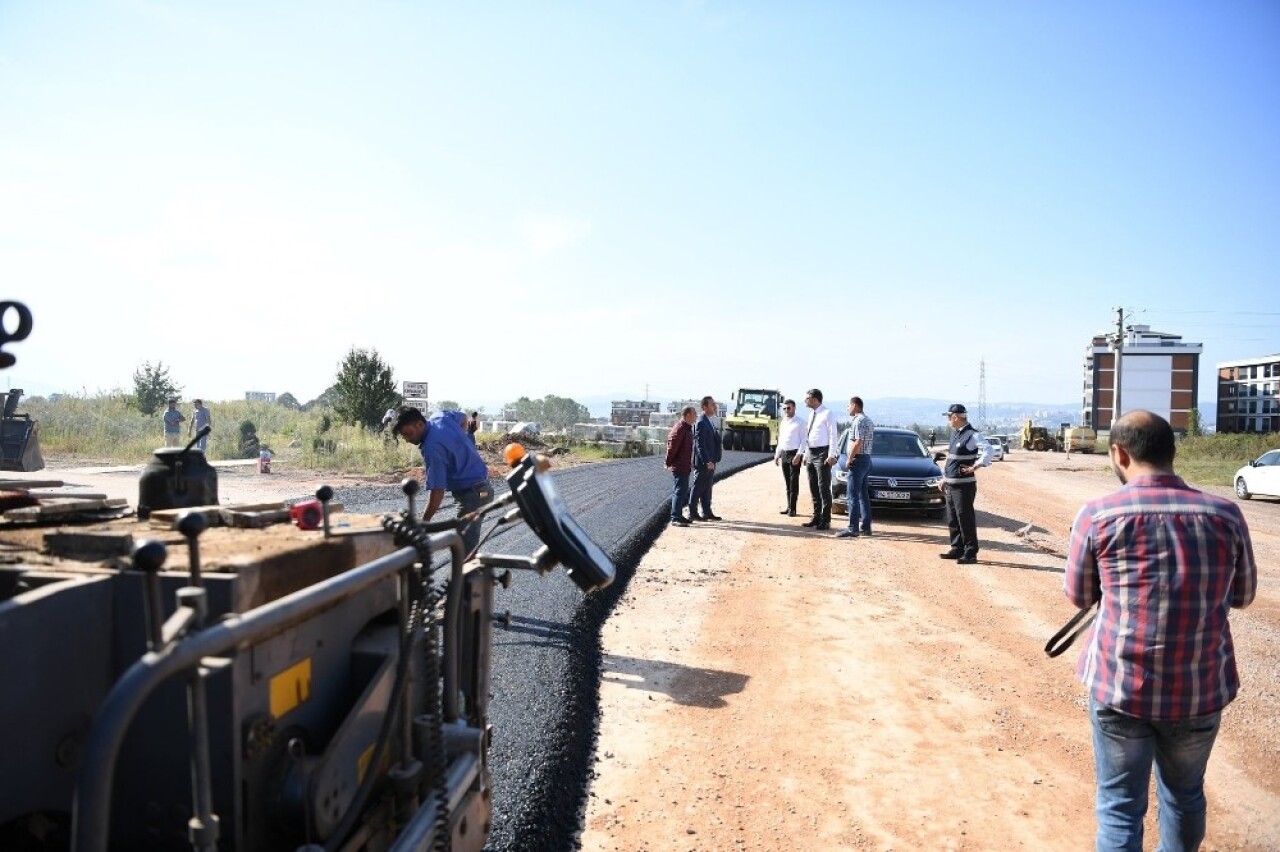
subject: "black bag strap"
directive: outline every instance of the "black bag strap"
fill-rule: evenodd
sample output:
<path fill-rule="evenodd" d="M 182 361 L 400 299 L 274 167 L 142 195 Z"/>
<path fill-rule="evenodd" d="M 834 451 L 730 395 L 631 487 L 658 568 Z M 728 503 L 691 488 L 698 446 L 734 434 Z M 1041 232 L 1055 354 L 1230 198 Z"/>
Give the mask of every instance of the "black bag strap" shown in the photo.
<path fill-rule="evenodd" d="M 1097 613 L 1097 603 L 1092 606 L 1078 612 L 1045 644 L 1044 651 L 1048 657 L 1053 658 L 1058 656 L 1068 649 L 1078 636 L 1090 626 Z"/>

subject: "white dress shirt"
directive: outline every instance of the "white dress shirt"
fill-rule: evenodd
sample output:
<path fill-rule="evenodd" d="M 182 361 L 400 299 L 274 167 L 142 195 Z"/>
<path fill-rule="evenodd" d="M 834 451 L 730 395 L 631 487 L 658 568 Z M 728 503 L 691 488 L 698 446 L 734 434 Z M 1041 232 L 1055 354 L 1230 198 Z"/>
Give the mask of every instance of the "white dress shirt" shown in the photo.
<path fill-rule="evenodd" d="M 809 448 L 826 446 L 828 455 L 832 455 L 838 439 L 838 431 L 836 419 L 832 412 L 824 405 L 820 405 L 816 408 L 811 410 L 810 417 L 805 426 L 805 431 L 801 446 L 807 460 L 810 456 Z"/>
<path fill-rule="evenodd" d="M 784 416 L 780 422 L 777 446 L 775 453 L 775 459 L 781 458 L 784 451 L 795 450 L 800 450 L 803 446 L 805 434 L 808 425 L 806 419 L 794 415 L 789 417 Z"/>

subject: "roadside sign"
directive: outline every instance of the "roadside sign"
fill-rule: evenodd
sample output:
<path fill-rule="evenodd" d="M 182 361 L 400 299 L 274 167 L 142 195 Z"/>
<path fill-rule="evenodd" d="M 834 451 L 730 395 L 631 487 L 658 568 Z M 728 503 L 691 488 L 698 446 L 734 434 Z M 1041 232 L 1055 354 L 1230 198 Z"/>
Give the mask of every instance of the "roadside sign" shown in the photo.
<path fill-rule="evenodd" d="M 419 382 L 403 381 L 403 387 L 402 396 L 407 399 L 419 399 L 424 400 L 428 399 L 428 382 Z"/>

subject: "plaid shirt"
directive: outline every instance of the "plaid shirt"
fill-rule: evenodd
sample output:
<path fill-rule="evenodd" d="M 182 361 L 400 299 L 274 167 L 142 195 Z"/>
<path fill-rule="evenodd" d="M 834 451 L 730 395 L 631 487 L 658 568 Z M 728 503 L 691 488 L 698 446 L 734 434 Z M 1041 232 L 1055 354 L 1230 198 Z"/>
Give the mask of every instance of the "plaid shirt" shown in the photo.
<path fill-rule="evenodd" d="M 853 416 L 850 426 L 850 440 L 849 447 L 852 448 L 853 441 L 861 439 L 862 443 L 859 448 L 859 455 L 868 455 L 872 454 L 875 437 L 874 432 L 874 422 L 862 412 Z"/>
<path fill-rule="evenodd" d="M 1097 701 L 1127 715 L 1148 720 L 1180 720 L 1220 711 L 1235 697 L 1239 684 L 1228 617 L 1229 608 L 1245 608 L 1256 594 L 1257 572 L 1247 526 L 1236 504 L 1191 488 L 1175 475 L 1136 475 L 1120 491 L 1084 504 L 1073 525 L 1064 583 L 1065 595 L 1082 610 L 1101 600 L 1099 613 L 1078 661 L 1077 674 Z"/>

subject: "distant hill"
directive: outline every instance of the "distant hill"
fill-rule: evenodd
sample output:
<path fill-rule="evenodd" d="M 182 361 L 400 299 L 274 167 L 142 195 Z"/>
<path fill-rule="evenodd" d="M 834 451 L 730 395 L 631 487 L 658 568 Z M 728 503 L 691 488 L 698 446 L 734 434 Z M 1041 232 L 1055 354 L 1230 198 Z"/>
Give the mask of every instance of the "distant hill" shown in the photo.
<path fill-rule="evenodd" d="M 990 425 L 993 432 L 1009 432 L 1018 430 L 1026 419 L 1032 419 L 1036 424 L 1055 427 L 1062 423 L 1080 424 L 1081 408 L 1079 403 L 1008 402 L 987 403 L 986 424 L 978 424 L 977 407 L 966 401 L 970 408 L 970 417 L 979 426 Z M 943 413 L 955 400 L 901 397 L 866 399 L 866 411 L 878 425 L 909 427 L 914 423 L 929 428 L 945 428 L 946 422 Z M 607 417 L 611 412 L 611 401 L 627 398 L 625 394 L 609 396 L 572 397 L 578 402 L 586 406 L 594 417 Z M 505 401 L 484 404 L 486 412 L 496 415 Z M 842 420 L 846 418 L 845 403 L 842 399 L 835 402 L 837 414 Z M 668 398 L 653 397 L 666 409 Z"/>

